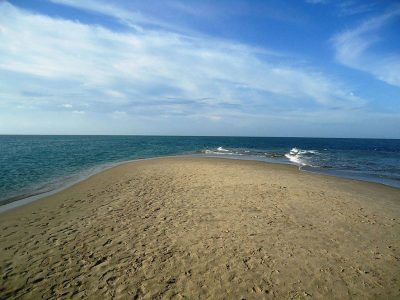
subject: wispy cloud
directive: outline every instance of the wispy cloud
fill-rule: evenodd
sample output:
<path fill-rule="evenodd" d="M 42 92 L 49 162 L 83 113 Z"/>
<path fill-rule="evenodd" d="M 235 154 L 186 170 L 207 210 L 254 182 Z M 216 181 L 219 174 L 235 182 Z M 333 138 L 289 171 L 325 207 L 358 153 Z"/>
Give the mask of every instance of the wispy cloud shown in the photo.
<path fill-rule="evenodd" d="M 247 46 L 210 39 L 183 36 L 175 33 L 149 31 L 138 33 L 119 33 L 97 26 L 90 26 L 66 20 L 52 18 L 22 11 L 5 2 L 0 5 L 2 17 L 0 22 L 2 41 L 0 48 L 0 69 L 22 73 L 53 80 L 67 80 L 81 83 L 77 87 L 84 93 L 100 93 L 112 102 L 117 98 L 126 101 L 164 99 L 170 97 L 188 98 L 210 98 L 209 104 L 227 103 L 236 104 L 244 104 L 252 101 L 250 94 L 257 95 L 268 93 L 289 97 L 297 101 L 305 100 L 312 101 L 321 105 L 351 105 L 360 101 L 344 85 L 328 78 L 321 73 L 281 64 L 276 57 L 258 57 L 258 51 Z"/>
<path fill-rule="evenodd" d="M 83 1 L 77 0 L 46 0 L 53 3 L 76 8 L 84 11 L 114 18 L 122 24 L 138 32 L 142 32 L 143 27 L 155 27 L 160 29 L 183 33 L 191 33 L 190 29 L 177 26 L 170 22 L 166 22 L 165 20 L 146 15 L 136 10 L 121 7 L 111 4 L 114 2 L 101 0 L 87 0 Z"/>
<path fill-rule="evenodd" d="M 54 3 L 72 7 L 91 12 L 117 18 L 121 22 L 134 28 L 140 31 L 141 26 L 146 27 L 152 27 L 169 30 L 177 32 L 191 34 L 195 32 L 200 33 L 184 25 L 186 20 L 192 20 L 213 22 L 224 21 L 228 21 L 230 17 L 239 16 L 253 16 L 265 18 L 277 21 L 295 23 L 301 23 L 304 16 L 297 10 L 293 10 L 290 5 L 273 1 L 262 1 L 258 2 L 254 1 L 240 0 L 226 2 L 224 1 L 189 1 L 179 0 L 157 1 L 121 1 L 91 0 L 84 1 L 76 0 L 46 0 Z"/>
<path fill-rule="evenodd" d="M 353 0 L 334 1 L 328 0 L 305 0 L 306 3 L 314 5 L 330 5 L 333 9 L 335 15 L 341 17 L 347 17 L 356 15 L 363 14 L 373 11 L 378 6 L 376 1 L 366 0 L 361 1 Z"/>
<path fill-rule="evenodd" d="M 203 127 L 201 120 L 227 126 L 240 120 L 242 125 L 236 124 L 232 128 L 246 125 L 253 118 L 262 124 L 265 118 L 279 118 L 294 120 L 291 111 L 295 111 L 306 116 L 307 112 L 326 111 L 340 111 L 351 112 L 364 106 L 365 101 L 359 97 L 344 83 L 323 73 L 312 67 L 300 66 L 289 57 L 281 57 L 272 51 L 255 48 L 238 43 L 202 36 L 182 34 L 176 32 L 140 27 L 140 23 L 148 18 L 142 15 L 136 19 L 129 14 L 112 6 L 98 6 L 97 0 L 83 3 L 90 10 L 125 20 L 129 19 L 129 27 L 138 26 L 141 30 L 114 31 L 98 25 L 83 24 L 75 21 L 47 16 L 22 10 L 6 2 L 0 3 L 0 73 L 3 104 L 12 107 L 36 108 L 39 112 L 62 110 L 65 123 L 69 113 L 81 122 L 86 118 L 94 130 L 109 130 L 99 121 L 101 116 L 119 124 L 121 132 L 128 133 L 129 125 L 145 131 L 140 120 L 160 129 L 169 126 L 171 130 L 172 119 L 176 121 L 176 126 L 184 124 L 182 120 L 190 118 L 202 133 Z M 35 98 L 25 94 L 45 90 L 46 96 Z M 53 0 L 68 4 L 71 0 Z"/>
<path fill-rule="evenodd" d="M 385 25 L 400 17 L 400 7 L 397 6 L 394 10 L 376 17 L 370 19 L 362 23 L 358 26 L 349 30 L 343 32 L 333 37 L 332 42 L 336 52 L 336 58 L 338 62 L 351 68 L 367 72 L 379 79 L 393 85 L 400 86 L 400 53 L 383 53 L 374 49 L 373 47 L 383 41 L 381 35 L 381 31 Z"/>
<path fill-rule="evenodd" d="M 126 10 L 113 5 L 109 2 L 105 2 L 97 0 L 87 0 L 83 1 L 71 0 L 47 0 L 54 3 L 77 8 L 83 10 L 94 12 L 102 15 L 114 17 L 121 21 L 125 22 L 129 24 L 148 23 L 155 22 L 145 17 L 139 13 Z"/>
<path fill-rule="evenodd" d="M 377 5 L 378 4 L 374 1 L 360 1 L 362 2 L 352 0 L 349 0 L 345 1 L 339 1 L 336 4 L 339 12 L 339 16 L 348 16 L 361 14 L 369 12 L 375 9 Z"/>

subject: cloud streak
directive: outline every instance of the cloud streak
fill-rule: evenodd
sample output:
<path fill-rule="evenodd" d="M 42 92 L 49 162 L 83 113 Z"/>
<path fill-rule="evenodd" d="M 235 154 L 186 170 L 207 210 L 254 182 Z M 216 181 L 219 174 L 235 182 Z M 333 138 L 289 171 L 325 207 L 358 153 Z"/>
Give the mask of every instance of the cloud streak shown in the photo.
<path fill-rule="evenodd" d="M 311 67 L 299 66 L 293 58 L 277 56 L 274 51 L 259 49 L 242 44 L 204 36 L 183 34 L 178 32 L 142 27 L 151 18 L 141 15 L 136 20 L 131 14 L 110 6 L 98 6 L 98 1 L 90 1 L 80 8 L 111 16 L 123 22 L 129 21 L 129 27 L 134 30 L 115 31 L 99 25 L 90 25 L 66 19 L 52 17 L 20 9 L 6 2 L 0 2 L 0 106 L 3 111 L 0 115 L 12 125 L 17 118 L 16 108 L 26 111 L 43 123 L 42 128 L 62 128 L 50 124 L 59 122 L 52 117 L 55 111 L 63 115 L 62 120 L 71 124 L 72 128 L 87 127 L 87 133 L 169 133 L 190 134 L 190 130 L 203 134 L 214 132 L 214 126 L 221 126 L 217 134 L 247 134 L 259 126 L 280 129 L 274 122 L 278 119 L 292 129 L 302 120 L 312 117 L 315 121 L 308 121 L 312 127 L 334 115 L 337 123 L 365 107 L 365 101 L 356 95 L 346 84 Z M 56 0 L 66 5 L 75 5 L 73 0 Z M 27 129 L 37 123 L 25 121 Z M 204 126 L 204 122 L 215 124 Z"/>
<path fill-rule="evenodd" d="M 280 64 L 276 57 L 259 58 L 257 50 L 243 45 L 210 39 L 190 37 L 174 33 L 151 31 L 128 33 L 114 32 L 99 26 L 92 26 L 61 19 L 56 19 L 23 11 L 14 7 L 7 3 L 1 3 L 0 7 L 2 18 L 0 22 L 2 42 L 0 46 L 0 68 L 49 80 L 71 81 L 77 83 L 81 93 L 90 93 L 105 102 L 109 101 L 118 105 L 139 100 L 153 101 L 174 97 L 193 99 L 198 98 L 210 98 L 209 105 L 224 103 L 237 104 L 248 104 L 252 102 L 269 101 L 260 99 L 267 94 L 288 97 L 296 101 L 312 101 L 319 105 L 348 106 L 362 102 L 340 83 L 336 82 L 317 72 Z"/>
<path fill-rule="evenodd" d="M 338 34 L 331 39 L 336 53 L 336 60 L 340 63 L 348 67 L 369 73 L 378 79 L 392 85 L 400 86 L 400 53 L 382 53 L 372 49 L 382 41 L 381 35 L 381 31 L 386 25 L 395 20 L 400 18 L 400 7 L 397 6 L 395 10 L 370 19 L 362 23 L 356 27 Z"/>

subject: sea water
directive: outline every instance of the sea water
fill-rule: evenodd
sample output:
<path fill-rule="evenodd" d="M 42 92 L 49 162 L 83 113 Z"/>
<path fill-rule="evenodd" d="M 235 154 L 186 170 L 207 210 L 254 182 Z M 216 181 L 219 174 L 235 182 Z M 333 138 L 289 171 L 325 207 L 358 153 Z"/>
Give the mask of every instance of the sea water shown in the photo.
<path fill-rule="evenodd" d="M 4 135 L 0 137 L 0 205 L 53 191 L 78 181 L 106 168 L 125 161 L 147 158 L 175 155 L 210 156 L 237 159 L 256 160 L 277 163 L 285 163 L 297 165 L 304 170 L 381 183 L 400 188 L 400 140 L 378 139 L 352 139 L 304 138 L 234 137 L 189 137 L 167 136 L 26 136 Z"/>

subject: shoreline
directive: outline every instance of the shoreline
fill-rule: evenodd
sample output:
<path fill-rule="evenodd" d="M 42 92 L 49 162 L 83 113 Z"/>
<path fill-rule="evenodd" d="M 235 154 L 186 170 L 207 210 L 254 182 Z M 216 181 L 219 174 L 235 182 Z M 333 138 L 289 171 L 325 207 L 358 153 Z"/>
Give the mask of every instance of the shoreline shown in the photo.
<path fill-rule="evenodd" d="M 400 254 L 400 190 L 382 185 L 302 172 L 292 165 L 267 164 L 263 162 L 213 158 L 171 157 L 136 161 L 110 168 L 58 193 L 5 213 L 0 220 L 1 268 L 4 275 L 0 290 L 0 298 L 107 298 L 111 296 L 117 298 L 202 298 L 219 297 L 255 299 L 266 298 L 395 298 L 400 296 L 398 265 Z"/>
<path fill-rule="evenodd" d="M 186 158 L 184 157 L 205 158 L 210 158 L 245 161 L 252 161 L 275 165 L 287 165 L 295 167 L 302 172 L 331 177 L 368 183 L 382 185 L 389 188 L 400 189 L 398 186 L 389 184 L 360 177 L 361 178 L 336 174 L 327 172 L 303 169 L 308 166 L 298 165 L 292 162 L 276 162 L 267 160 L 247 158 L 242 158 L 238 156 L 234 157 L 230 157 L 213 155 L 199 155 L 193 154 L 189 155 L 179 154 L 178 155 L 160 156 L 129 160 L 113 163 L 105 163 L 105 164 L 93 167 L 96 171 L 89 172 L 87 175 L 79 176 L 79 174 L 73 177 L 79 177 L 74 179 L 66 184 L 55 189 L 42 192 L 34 193 L 26 197 L 0 205 L 0 215 L 14 209 L 37 201 L 48 197 L 63 191 L 81 182 L 86 180 L 95 175 L 103 172 L 111 168 L 126 164 L 133 163 L 137 161 L 158 159 L 179 157 Z M 83 170 L 79 173 L 87 172 L 89 170 Z"/>
<path fill-rule="evenodd" d="M 75 177 L 79 177 L 69 182 L 63 186 L 50 190 L 42 192 L 34 193 L 26 197 L 0 205 L 0 215 L 16 208 L 30 204 L 40 200 L 51 196 L 63 191 L 92 177 L 93 176 L 118 166 L 131 163 L 138 161 L 156 159 L 161 158 L 178 157 L 180 156 L 166 156 L 162 157 L 154 157 L 138 159 L 131 160 L 113 163 L 108 163 L 94 167 L 95 171 L 90 172 L 86 175 L 81 176 L 78 173 Z M 89 170 L 83 170 L 80 172 L 86 172 Z"/>

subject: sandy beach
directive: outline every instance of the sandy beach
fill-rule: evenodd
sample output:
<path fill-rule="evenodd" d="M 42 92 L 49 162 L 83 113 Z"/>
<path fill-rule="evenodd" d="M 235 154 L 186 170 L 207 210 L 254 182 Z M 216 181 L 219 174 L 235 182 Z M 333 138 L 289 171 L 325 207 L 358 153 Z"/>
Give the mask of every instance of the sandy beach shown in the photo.
<path fill-rule="evenodd" d="M 1 274 L 0 299 L 148 299 L 152 298 L 195 299 L 299 299 L 395 299 L 400 297 L 400 190 L 382 185 L 302 172 L 293 166 L 223 159 L 177 157 L 132 162 L 107 170 L 52 196 L 0 215 Z"/>

